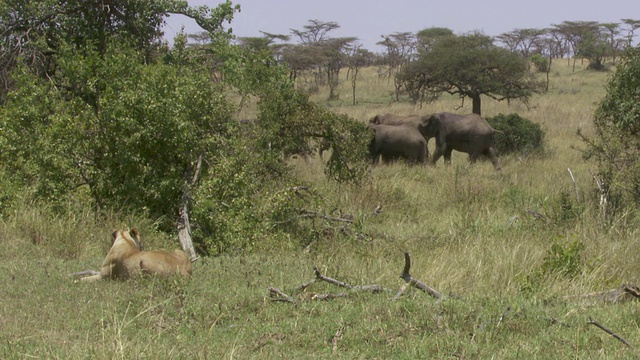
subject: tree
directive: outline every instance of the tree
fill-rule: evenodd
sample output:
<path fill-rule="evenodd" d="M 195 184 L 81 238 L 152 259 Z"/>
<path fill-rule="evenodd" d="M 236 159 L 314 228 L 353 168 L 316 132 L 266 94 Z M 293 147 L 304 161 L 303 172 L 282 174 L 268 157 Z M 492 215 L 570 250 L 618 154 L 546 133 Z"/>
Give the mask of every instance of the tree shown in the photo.
<path fill-rule="evenodd" d="M 640 85 L 640 47 L 629 47 L 623 55 L 621 61 L 607 85 L 606 94 L 599 104 L 593 116 L 593 122 L 595 129 L 595 136 L 591 138 L 581 135 L 587 146 L 584 154 L 586 158 L 593 158 L 597 161 L 601 183 L 601 192 L 611 200 L 617 200 L 619 206 L 631 205 L 635 207 L 640 203 L 640 104 L 637 97 L 638 89 Z"/>
<path fill-rule="evenodd" d="M 627 40 L 627 47 L 631 46 L 633 42 L 633 40 L 635 36 L 635 30 L 639 29 L 640 27 L 640 20 L 628 19 L 622 19 L 622 20 L 627 26 L 626 32 L 627 32 L 626 38 Z"/>
<path fill-rule="evenodd" d="M 0 51 L 22 51 L 6 74 L 9 82 L 0 111 L 0 157 L 2 180 L 0 194 L 20 187 L 35 200 L 58 204 L 67 197 L 74 197 L 100 210 L 144 213 L 154 219 L 163 230 L 171 231 L 189 210 L 191 221 L 197 223 L 197 242 L 204 253 L 248 248 L 259 239 L 312 228 L 291 220 L 297 213 L 296 196 L 280 196 L 287 189 L 299 184 L 287 166 L 288 155 L 304 147 L 312 150 L 317 138 L 328 139 L 337 151 L 327 164 L 327 176 L 342 182 L 359 182 L 365 173 L 366 126 L 353 120 L 334 114 L 310 102 L 308 97 L 295 90 L 286 67 L 282 66 L 267 52 L 233 44 L 233 36 L 221 24 L 231 19 L 236 8 L 226 1 L 213 10 L 206 7 L 190 8 L 182 1 L 128 0 L 126 5 L 138 9 L 150 4 L 161 4 L 152 17 L 169 13 L 183 13 L 193 17 L 207 32 L 196 46 L 187 46 L 184 34 L 177 37 L 173 49 L 159 42 L 132 41 L 138 38 L 132 27 L 118 28 L 122 19 L 135 19 L 139 12 L 128 10 L 114 23 L 85 21 L 87 14 L 64 8 L 68 3 L 51 2 L 53 11 L 30 2 L 15 1 L 29 7 L 0 7 L 0 17 L 14 16 L 31 29 L 10 23 Z M 226 96 L 230 93 L 251 96 L 258 100 L 258 124 L 249 132 L 232 117 L 240 106 Z M 38 22 L 25 9 L 43 11 L 33 15 L 44 24 L 54 13 L 52 46 L 46 43 L 48 27 L 32 26 Z M 46 68 L 24 59 L 25 49 L 50 62 Z M 59 24 L 72 24 L 87 38 L 77 39 Z M 94 29 L 106 39 L 104 43 L 88 39 Z"/>
<path fill-rule="evenodd" d="M 517 29 L 510 32 L 499 35 L 497 39 L 504 43 L 512 52 L 519 51 L 523 57 L 531 56 L 536 49 L 540 38 L 545 34 L 545 30 L 527 28 L 529 29 Z"/>
<path fill-rule="evenodd" d="M 416 47 L 415 35 L 408 32 L 396 33 L 398 32 L 388 35 L 382 36 L 384 40 L 377 43 L 379 45 L 386 47 L 385 59 L 388 67 L 388 76 L 394 80 L 395 94 L 396 100 L 399 100 L 401 85 L 396 76 L 409 61 L 414 54 Z"/>
<path fill-rule="evenodd" d="M 348 67 L 347 78 L 349 78 L 351 82 L 352 92 L 352 104 L 356 106 L 356 88 L 358 75 L 361 68 L 367 64 L 372 55 L 368 50 L 362 48 L 360 44 L 352 46 L 348 51 L 347 64 Z"/>
<path fill-rule="evenodd" d="M 399 76 L 407 91 L 414 94 L 411 98 L 429 101 L 443 92 L 462 97 L 463 102 L 466 97 L 472 98 L 474 113 L 481 114 L 481 96 L 484 95 L 499 100 L 519 99 L 526 102 L 533 92 L 541 90 L 541 84 L 537 82 L 529 71 L 528 63 L 526 59 L 506 49 L 495 46 L 491 38 L 479 33 L 465 35 L 445 37 L 434 43 L 429 51 L 422 53 L 418 59 L 409 64 Z"/>

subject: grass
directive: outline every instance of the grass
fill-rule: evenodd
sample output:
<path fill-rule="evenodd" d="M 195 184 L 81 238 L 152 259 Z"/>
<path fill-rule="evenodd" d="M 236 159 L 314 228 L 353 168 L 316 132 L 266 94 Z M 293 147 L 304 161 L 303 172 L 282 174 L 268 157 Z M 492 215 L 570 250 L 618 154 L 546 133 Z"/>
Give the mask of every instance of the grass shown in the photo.
<path fill-rule="evenodd" d="M 576 129 L 591 134 L 591 115 L 603 93 L 607 74 L 585 71 L 582 65 L 574 73 L 565 61 L 554 62 L 550 92 L 533 97 L 529 107 L 517 102 L 510 104 L 483 99 L 484 116 L 515 112 L 540 124 L 548 136 L 545 156 L 522 158 L 515 156 L 500 157 L 503 170 L 497 174 L 489 162 L 468 166 L 466 156 L 454 152 L 452 166 L 410 167 L 400 164 L 372 167 L 370 182 L 359 188 L 330 183 L 324 178 L 320 159 L 292 159 L 298 176 L 327 196 L 344 213 L 352 214 L 363 237 L 319 239 L 305 249 L 265 248 L 254 253 L 204 258 L 194 264 L 194 277 L 78 284 L 66 274 L 87 269 L 97 269 L 109 245 L 110 229 L 126 225 L 139 227 L 147 248 L 176 247 L 176 241 L 153 231 L 154 225 L 142 216 L 123 217 L 116 213 L 98 221 L 80 205 L 72 205 L 69 218 L 49 218 L 47 209 L 28 205 L 0 223 L 0 358 L 149 358 L 204 359 L 341 358 L 350 359 L 395 358 L 481 359 L 576 358 L 618 359 L 638 357 L 636 352 L 588 322 L 590 318 L 605 325 L 636 346 L 640 346 L 639 311 L 636 302 L 612 304 L 581 295 L 636 283 L 640 266 L 637 216 L 631 211 L 610 222 L 601 222 L 590 171 L 596 165 L 582 160 Z M 378 78 L 375 69 L 365 69 L 358 87 L 358 105 L 352 107 L 346 86 L 341 95 L 346 100 L 327 103 L 324 91 L 312 96 L 317 102 L 363 121 L 380 112 L 407 114 L 454 110 L 460 101 L 446 97 L 422 108 L 392 101 L 392 83 Z M 302 292 L 297 287 L 313 278 L 315 266 L 325 275 L 356 285 L 375 283 L 392 291 L 383 293 L 349 292 L 347 297 L 324 301 L 312 300 L 313 295 L 344 291 L 319 281 Z M 412 254 L 411 274 L 446 295 L 441 303 L 416 289 L 409 289 L 398 301 L 389 301 L 403 282 L 399 277 L 404 263 L 403 252 Z M 275 286 L 296 299 L 296 304 L 272 301 L 266 288 Z M 570 168 L 576 180 L 578 196 L 566 168 Z M 536 219 L 527 210 L 544 215 L 549 221 Z M 381 214 L 371 214 L 378 203 L 382 205 Z M 470 112 L 470 103 L 458 112 Z"/>

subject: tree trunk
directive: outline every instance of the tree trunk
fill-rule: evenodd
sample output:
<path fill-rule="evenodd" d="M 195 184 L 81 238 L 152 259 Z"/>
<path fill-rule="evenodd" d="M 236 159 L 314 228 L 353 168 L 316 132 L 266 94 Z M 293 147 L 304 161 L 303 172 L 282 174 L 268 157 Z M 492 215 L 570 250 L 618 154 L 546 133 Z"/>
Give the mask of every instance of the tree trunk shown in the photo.
<path fill-rule="evenodd" d="M 472 96 L 472 110 L 474 114 L 482 115 L 481 114 L 481 99 L 480 95 L 476 95 Z"/>

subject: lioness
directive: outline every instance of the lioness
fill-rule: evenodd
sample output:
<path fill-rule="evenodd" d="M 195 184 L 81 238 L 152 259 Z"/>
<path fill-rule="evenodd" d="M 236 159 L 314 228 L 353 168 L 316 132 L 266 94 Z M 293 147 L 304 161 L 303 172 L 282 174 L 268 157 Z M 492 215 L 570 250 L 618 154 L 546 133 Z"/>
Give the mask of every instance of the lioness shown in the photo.
<path fill-rule="evenodd" d="M 186 253 L 180 250 L 174 250 L 173 252 L 163 251 L 142 251 L 142 246 L 138 232 L 135 228 L 128 231 L 117 230 L 112 233 L 114 241 L 112 246 L 102 264 L 99 274 L 82 278 L 81 281 L 94 281 L 102 279 L 125 279 L 143 274 L 162 275 L 170 275 L 174 274 L 185 275 L 190 275 L 192 272 L 191 262 Z"/>

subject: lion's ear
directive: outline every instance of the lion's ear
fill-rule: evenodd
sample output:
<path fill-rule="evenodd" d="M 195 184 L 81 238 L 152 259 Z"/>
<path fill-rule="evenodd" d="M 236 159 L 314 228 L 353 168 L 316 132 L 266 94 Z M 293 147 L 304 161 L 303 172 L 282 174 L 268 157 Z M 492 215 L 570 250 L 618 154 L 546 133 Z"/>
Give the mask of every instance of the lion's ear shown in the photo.
<path fill-rule="evenodd" d="M 137 248 L 142 251 L 143 249 L 143 245 L 140 239 L 139 238 L 139 234 L 137 229 L 136 228 L 132 228 L 129 232 L 129 233 L 134 240 Z"/>
<path fill-rule="evenodd" d="M 119 230 L 117 229 L 112 232 L 112 237 L 114 241 L 117 238 Z"/>

